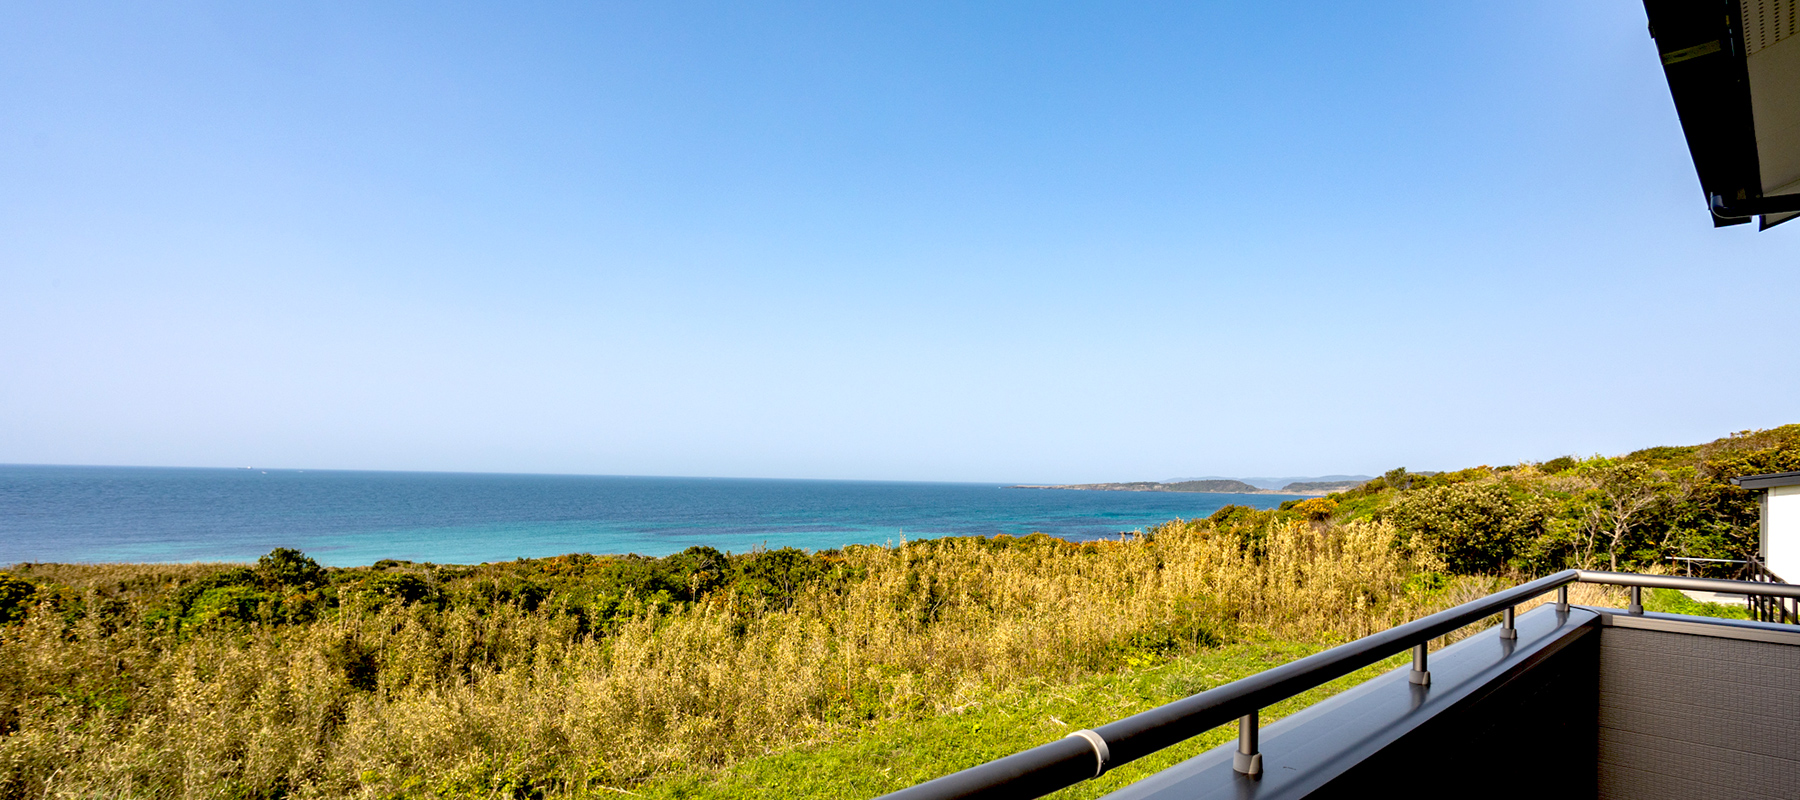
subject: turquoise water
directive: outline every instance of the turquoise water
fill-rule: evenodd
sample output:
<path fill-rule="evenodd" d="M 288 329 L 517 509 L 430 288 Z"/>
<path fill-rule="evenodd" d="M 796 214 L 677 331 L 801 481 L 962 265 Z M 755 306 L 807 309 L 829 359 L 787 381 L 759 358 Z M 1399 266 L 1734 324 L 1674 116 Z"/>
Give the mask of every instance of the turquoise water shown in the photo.
<path fill-rule="evenodd" d="M 986 484 L 269 470 L 29 466 L 0 465 L 0 565 L 32 560 L 65 562 L 251 560 L 275 547 L 294 547 L 331 566 L 365 565 L 384 558 L 445 563 L 474 563 L 577 552 L 664 555 L 698 544 L 735 552 L 790 546 L 813 550 L 943 536 L 1045 533 L 1075 541 L 1109 537 L 1173 519 L 1203 517 L 1229 503 L 1269 508 L 1290 497 L 1275 495 L 1108 492 L 1012 489 Z"/>

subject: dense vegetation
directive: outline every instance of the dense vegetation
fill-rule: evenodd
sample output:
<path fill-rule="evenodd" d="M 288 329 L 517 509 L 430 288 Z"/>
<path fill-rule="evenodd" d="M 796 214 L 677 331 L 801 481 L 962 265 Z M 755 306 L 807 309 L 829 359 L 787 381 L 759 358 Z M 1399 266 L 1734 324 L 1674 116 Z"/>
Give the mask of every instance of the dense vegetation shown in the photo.
<path fill-rule="evenodd" d="M 1758 510 L 1756 494 L 1730 484 L 1731 477 L 1800 470 L 1800 424 L 1764 431 L 1746 431 L 1700 446 L 1651 448 L 1617 457 L 1561 457 L 1542 462 L 1492 468 L 1484 466 L 1449 473 L 1414 474 L 1398 468 L 1353 490 L 1283 505 L 1281 513 L 1337 522 L 1372 519 L 1389 520 L 1402 535 L 1396 545 L 1432 554 L 1449 573 L 1539 574 L 1567 567 L 1637 570 L 1668 564 L 1671 557 L 1742 559 L 1755 553 Z"/>
<path fill-rule="evenodd" d="M 810 554 L 790 549 L 732 555 L 698 547 L 664 558 L 579 555 L 467 567 L 387 561 L 356 569 L 323 568 L 299 552 L 278 549 L 253 565 L 17 565 L 0 576 L 0 797 L 537 797 L 632 793 L 669 797 L 766 795 L 776 774 L 789 797 L 877 793 L 1231 679 L 1280 660 L 1485 593 L 1503 581 L 1572 564 L 1648 569 L 1674 554 L 1729 556 L 1745 553 L 1755 521 L 1754 498 L 1727 483 L 1732 475 L 1800 468 L 1800 425 L 1692 447 L 1428 475 L 1396 470 L 1355 490 L 1263 511 L 1231 506 L 1204 520 L 1176 521 L 1114 541 L 1073 544 L 1043 536 L 947 539 Z"/>

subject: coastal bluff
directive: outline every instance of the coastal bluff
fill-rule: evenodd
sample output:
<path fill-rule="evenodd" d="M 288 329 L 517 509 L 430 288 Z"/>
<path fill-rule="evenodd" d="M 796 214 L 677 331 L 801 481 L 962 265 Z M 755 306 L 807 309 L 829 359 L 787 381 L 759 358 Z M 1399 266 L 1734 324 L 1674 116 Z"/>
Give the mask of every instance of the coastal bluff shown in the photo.
<path fill-rule="evenodd" d="M 1306 481 L 1290 483 L 1279 489 L 1264 489 L 1239 480 L 1227 479 L 1210 479 L 1167 482 L 1144 481 L 1109 483 L 1054 485 L 1014 485 L 1006 488 L 1102 491 L 1168 492 L 1299 495 L 1319 496 L 1356 487 L 1364 481 Z"/>

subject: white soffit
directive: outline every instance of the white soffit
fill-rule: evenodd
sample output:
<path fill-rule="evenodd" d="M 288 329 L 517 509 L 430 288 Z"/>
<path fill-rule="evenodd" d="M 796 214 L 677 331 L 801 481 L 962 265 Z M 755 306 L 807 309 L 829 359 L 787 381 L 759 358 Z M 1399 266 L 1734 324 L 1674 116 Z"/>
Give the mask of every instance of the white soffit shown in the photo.
<path fill-rule="evenodd" d="M 1764 196 L 1800 192 L 1800 0 L 1740 0 L 1741 13 L 1761 181 Z"/>

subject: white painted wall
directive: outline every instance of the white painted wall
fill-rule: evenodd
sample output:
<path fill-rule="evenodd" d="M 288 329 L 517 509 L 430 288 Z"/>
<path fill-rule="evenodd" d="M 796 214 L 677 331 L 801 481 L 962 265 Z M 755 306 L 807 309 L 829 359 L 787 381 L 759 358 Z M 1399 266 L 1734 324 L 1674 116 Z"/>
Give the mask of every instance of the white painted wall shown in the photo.
<path fill-rule="evenodd" d="M 1768 488 L 1764 511 L 1764 539 L 1763 546 L 1766 566 L 1776 575 L 1791 583 L 1800 583 L 1800 485 Z"/>

